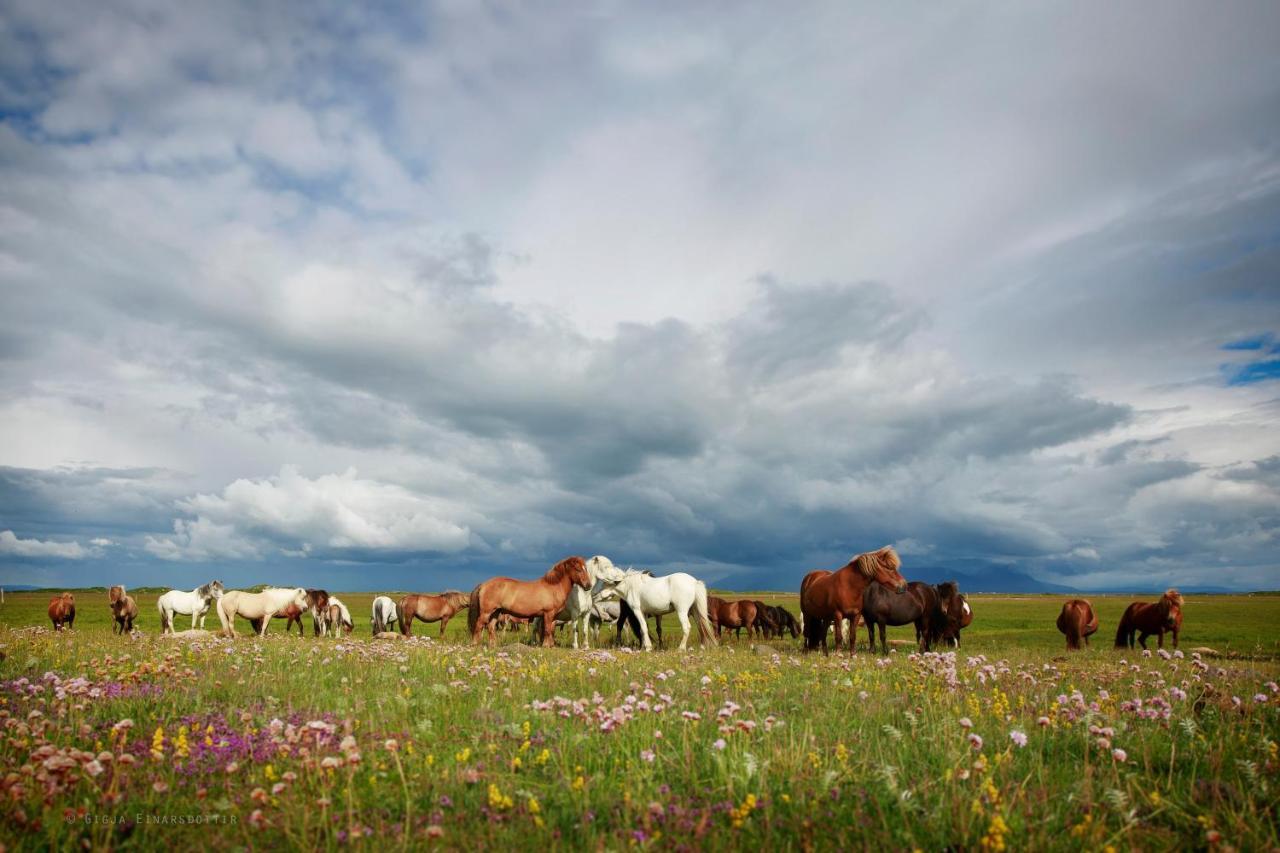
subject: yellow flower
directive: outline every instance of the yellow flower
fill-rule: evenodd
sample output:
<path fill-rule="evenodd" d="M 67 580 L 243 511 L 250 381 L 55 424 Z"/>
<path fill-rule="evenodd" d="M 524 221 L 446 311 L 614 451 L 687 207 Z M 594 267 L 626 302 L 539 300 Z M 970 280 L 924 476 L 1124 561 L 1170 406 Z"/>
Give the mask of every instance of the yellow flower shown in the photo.
<path fill-rule="evenodd" d="M 158 760 L 164 757 L 164 734 L 163 727 L 158 725 L 153 735 L 151 750 L 152 757 Z"/>
<path fill-rule="evenodd" d="M 471 749 L 468 747 L 458 751 L 455 755 L 455 760 L 459 763 L 463 763 L 469 760 L 471 753 Z"/>
<path fill-rule="evenodd" d="M 585 785 L 585 778 L 581 775 L 577 775 L 573 780 L 571 784 L 572 791 L 581 791 Z"/>
<path fill-rule="evenodd" d="M 546 763 L 549 759 L 550 755 L 549 749 L 543 748 L 537 757 L 536 762 L 537 764 L 542 765 Z"/>

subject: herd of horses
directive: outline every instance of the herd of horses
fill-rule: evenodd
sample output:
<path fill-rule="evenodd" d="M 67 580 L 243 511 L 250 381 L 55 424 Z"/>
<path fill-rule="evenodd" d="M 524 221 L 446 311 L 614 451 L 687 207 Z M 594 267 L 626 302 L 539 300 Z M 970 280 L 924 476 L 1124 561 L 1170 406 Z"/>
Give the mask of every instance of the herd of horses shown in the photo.
<path fill-rule="evenodd" d="M 914 625 L 918 647 L 926 651 L 939 644 L 959 646 L 961 630 L 971 624 L 974 613 L 956 583 L 908 582 L 901 574 L 901 559 L 891 546 L 855 556 L 839 570 L 813 570 L 801 581 L 798 619 L 785 608 L 750 599 L 731 601 L 708 595 L 704 583 L 683 571 L 659 577 L 646 570 L 620 569 L 605 556 L 565 558 L 533 581 L 498 576 L 478 584 L 471 593 L 409 594 L 397 601 L 380 594 L 372 602 L 371 627 L 377 637 L 411 636 L 414 621 L 439 622 L 442 637 L 451 617 L 465 610 L 471 641 L 495 643 L 497 630 L 528 628 L 543 646 L 554 646 L 556 628 L 571 626 L 573 648 L 588 647 L 604 625 L 616 625 L 615 643 L 622 643 L 624 628 L 629 628 L 646 651 L 653 648 L 647 620 L 653 616 L 660 645 L 663 615 L 674 614 L 683 632 L 678 648 L 685 649 L 695 626 L 703 644 L 714 644 L 728 631 L 759 638 L 803 636 L 804 650 L 829 652 L 829 633 L 838 652 L 846 645 L 853 654 L 857 626 L 866 624 L 870 649 L 875 650 L 878 629 L 881 653 L 887 654 L 886 627 Z M 162 633 L 174 633 L 174 615 L 190 615 L 192 629 L 203 628 L 207 612 L 215 609 L 224 634 L 235 637 L 235 617 L 247 619 L 258 636 L 265 635 L 271 619 L 284 619 L 287 634 L 295 624 L 304 636 L 303 617 L 310 613 L 314 637 L 350 634 L 355 626 L 346 604 L 323 589 L 270 587 L 259 592 L 226 589 L 216 580 L 190 591 L 168 590 L 157 601 Z M 1134 602 L 1124 611 L 1114 640 L 1117 647 L 1145 646 L 1153 633 L 1162 649 L 1166 632 L 1176 649 L 1182 621 L 1182 596 L 1171 588 L 1156 603 Z M 1070 650 L 1079 649 L 1100 626 L 1090 602 L 1074 598 L 1064 604 L 1056 623 Z M 116 634 L 132 633 L 139 609 L 121 585 L 109 588 L 109 600 Z M 50 600 L 48 614 L 55 630 L 74 627 L 75 597 L 67 591 Z"/>

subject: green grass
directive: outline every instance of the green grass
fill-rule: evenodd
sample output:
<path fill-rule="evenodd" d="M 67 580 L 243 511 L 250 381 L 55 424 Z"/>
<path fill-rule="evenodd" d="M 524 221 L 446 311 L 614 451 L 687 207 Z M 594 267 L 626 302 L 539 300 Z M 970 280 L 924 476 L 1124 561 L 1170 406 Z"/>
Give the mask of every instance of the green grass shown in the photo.
<path fill-rule="evenodd" d="M 803 655 L 792 639 L 754 648 L 745 640 L 684 654 L 530 648 L 512 634 L 495 650 L 464 645 L 465 619 L 455 618 L 443 643 L 420 622 L 413 642 L 368 639 L 369 595 L 343 594 L 359 631 L 339 642 L 284 636 L 278 621 L 266 639 L 179 641 L 156 639 L 155 595 L 139 594 L 141 638 L 111 636 L 105 593 L 78 593 L 76 630 L 58 635 L 47 630 L 47 594 L 10 593 L 0 611 L 0 765 L 0 840 L 10 849 L 138 847 L 396 846 L 606 848 L 637 846 L 712 848 L 1070 849 L 1207 847 L 1275 848 L 1280 764 L 1280 699 L 1267 684 L 1280 676 L 1276 597 L 1188 596 L 1180 660 L 1112 650 L 1109 636 L 1128 598 L 1092 597 L 1103 623 L 1093 648 L 1068 656 L 1053 623 L 1062 599 L 1050 596 L 972 596 L 976 618 L 957 657 L 912 657 L 904 647 L 889 658 Z M 1169 718 L 1145 719 L 1125 702 L 1168 698 Z M 1190 649 L 1202 645 L 1225 654 L 1193 664 Z M 751 595 L 793 607 L 795 596 Z M 308 720 L 334 726 L 334 732 L 306 729 Z M 1025 748 L 1010 741 L 1013 729 L 1026 734 Z M 914 632 L 900 627 L 890 637 L 907 641 Z"/>

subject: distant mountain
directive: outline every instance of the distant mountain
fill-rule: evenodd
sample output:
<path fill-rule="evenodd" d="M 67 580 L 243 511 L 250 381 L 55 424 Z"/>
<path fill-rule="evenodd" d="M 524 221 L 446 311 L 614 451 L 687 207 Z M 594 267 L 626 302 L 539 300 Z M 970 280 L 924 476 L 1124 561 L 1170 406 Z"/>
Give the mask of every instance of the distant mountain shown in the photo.
<path fill-rule="evenodd" d="M 40 587 L 26 584 L 0 584 L 0 587 L 6 591 L 34 591 L 42 588 Z"/>

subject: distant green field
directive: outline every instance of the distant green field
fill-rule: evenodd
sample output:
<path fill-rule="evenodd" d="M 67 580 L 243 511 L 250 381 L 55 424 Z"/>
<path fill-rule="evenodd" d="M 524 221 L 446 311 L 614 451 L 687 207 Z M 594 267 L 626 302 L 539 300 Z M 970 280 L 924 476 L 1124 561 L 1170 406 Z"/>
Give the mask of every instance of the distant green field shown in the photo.
<path fill-rule="evenodd" d="M 1035 850 L 1277 849 L 1280 800 L 1280 598 L 1194 595 L 1186 603 L 1182 649 L 1166 656 L 1111 649 L 1111 631 L 1128 598 L 1092 597 L 1103 624 L 1091 649 L 1068 655 L 1054 625 L 1060 596 L 972 596 L 976 617 L 958 653 L 913 655 L 911 628 L 892 629 L 900 645 L 890 657 L 802 654 L 797 640 L 727 640 L 718 646 L 653 652 L 531 647 L 513 633 L 496 650 L 464 643 L 465 618 L 456 616 L 443 643 L 420 622 L 414 640 L 369 638 L 369 594 L 343 594 L 359 630 L 346 640 L 285 637 L 280 620 L 259 640 L 240 622 L 241 639 L 160 640 L 154 594 L 140 594 L 140 636 L 112 637 L 105 592 L 80 591 L 75 631 L 55 633 L 46 626 L 47 593 L 9 593 L 0 611 L 0 842 L 9 850 L 368 848 L 524 849 Z M 795 608 L 793 595 L 751 595 Z"/>

